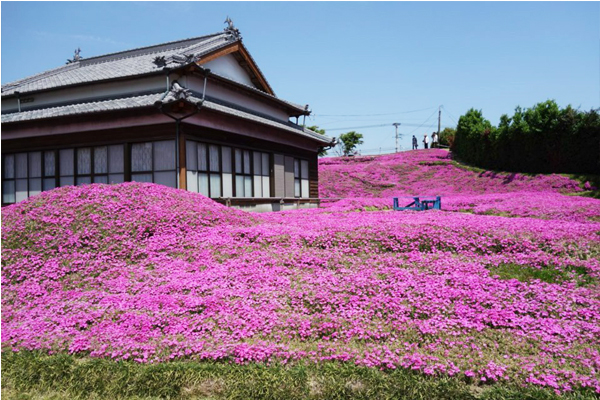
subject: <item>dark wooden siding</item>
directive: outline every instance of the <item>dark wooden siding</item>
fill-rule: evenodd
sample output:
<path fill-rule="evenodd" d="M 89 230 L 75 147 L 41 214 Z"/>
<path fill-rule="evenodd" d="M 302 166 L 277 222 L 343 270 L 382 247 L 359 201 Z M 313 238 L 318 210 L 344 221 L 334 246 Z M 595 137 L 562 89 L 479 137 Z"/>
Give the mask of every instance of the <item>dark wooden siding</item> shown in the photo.
<path fill-rule="evenodd" d="M 59 135 L 33 137 L 18 139 L 2 140 L 2 153 L 9 153 L 25 151 L 32 151 L 56 148 L 63 148 L 87 146 L 94 146 L 123 143 L 128 142 L 136 142 L 175 139 L 175 124 L 166 124 L 137 127 L 131 127 L 107 130 L 103 131 L 94 131 L 82 133 L 75 133 Z"/>
<path fill-rule="evenodd" d="M 318 179 L 318 159 L 316 155 L 310 158 L 309 161 L 309 196 L 312 198 L 319 198 Z"/>

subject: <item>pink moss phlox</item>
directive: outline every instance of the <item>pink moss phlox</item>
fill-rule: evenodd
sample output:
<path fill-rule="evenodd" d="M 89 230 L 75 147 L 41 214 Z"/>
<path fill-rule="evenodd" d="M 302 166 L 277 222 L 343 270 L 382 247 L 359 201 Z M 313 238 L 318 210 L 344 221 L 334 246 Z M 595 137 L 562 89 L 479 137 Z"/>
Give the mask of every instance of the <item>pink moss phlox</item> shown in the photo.
<path fill-rule="evenodd" d="M 441 167 L 453 169 L 428 187 L 417 182 L 418 174 L 393 165 L 398 156 L 382 156 L 381 165 L 389 160 L 391 168 L 380 168 L 380 181 L 391 185 L 402 173 L 408 176 L 404 189 L 384 188 L 385 193 L 443 194 L 443 211 L 395 212 L 384 209 L 392 205 L 389 197 L 366 196 L 364 189 L 348 189 L 338 173 L 359 174 L 366 182 L 377 175 L 368 162 L 328 159 L 320 161 L 324 174 L 321 189 L 336 196 L 352 194 L 358 198 L 325 204 L 324 208 L 265 214 L 246 213 L 220 205 L 200 195 L 150 184 L 92 185 L 56 189 L 2 210 L 2 348 L 60 351 L 148 363 L 177 359 L 222 360 L 237 362 L 343 361 L 381 369 L 408 368 L 430 375 L 463 375 L 474 382 L 519 381 L 563 391 L 584 387 L 600 392 L 598 373 L 600 366 L 600 230 L 598 200 L 560 195 L 560 189 L 575 189 L 561 177 L 516 177 L 506 184 L 506 177 L 476 174 L 450 165 L 423 165 L 419 162 L 451 162 L 442 150 L 401 155 L 416 167 L 430 169 L 435 177 Z M 555 272 L 560 281 L 502 279 L 493 269 L 503 265 Z M 326 183 L 335 176 L 341 188 Z M 544 201 L 545 209 L 536 210 L 536 203 Z M 479 191 L 489 184 L 498 187 Z"/>

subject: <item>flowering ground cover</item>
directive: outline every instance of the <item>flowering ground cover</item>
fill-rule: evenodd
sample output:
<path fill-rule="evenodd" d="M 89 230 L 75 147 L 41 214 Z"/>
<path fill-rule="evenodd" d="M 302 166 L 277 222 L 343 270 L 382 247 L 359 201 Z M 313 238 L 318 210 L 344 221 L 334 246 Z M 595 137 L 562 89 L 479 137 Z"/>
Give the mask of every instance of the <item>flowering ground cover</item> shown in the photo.
<path fill-rule="evenodd" d="M 589 182 L 581 183 L 566 176 L 556 174 L 540 175 L 492 172 L 466 166 L 453 160 L 450 152 L 439 149 L 423 150 L 373 157 L 345 158 L 328 158 L 320 160 L 320 195 L 324 198 L 341 198 L 345 200 L 325 203 L 325 207 L 333 206 L 337 209 L 391 209 L 391 197 L 405 197 L 406 205 L 412 201 L 410 196 L 441 196 L 444 210 L 511 217 L 528 217 L 552 220 L 579 221 L 600 221 L 600 202 L 590 197 L 571 196 L 580 193 L 589 193 L 590 189 L 598 190 Z"/>
<path fill-rule="evenodd" d="M 578 182 L 564 176 L 555 174 L 547 175 L 538 175 L 494 172 L 466 166 L 453 160 L 450 152 L 441 148 L 421 151 L 410 151 L 381 156 L 324 158 L 319 161 L 320 197 L 390 197 L 400 195 L 430 195 L 434 194 L 447 195 L 460 193 L 479 194 L 491 194 L 517 192 L 557 192 L 562 193 L 583 191 Z"/>
<path fill-rule="evenodd" d="M 189 362 L 230 362 L 238 366 L 269 365 L 303 375 L 302 366 L 346 365 L 390 374 L 410 372 L 437 382 L 463 382 L 473 399 L 481 390 L 508 385 L 593 397 L 600 392 L 600 209 L 598 200 L 560 194 L 579 190 L 577 183 L 561 176 L 515 178 L 506 184 L 503 178 L 459 168 L 440 150 L 407 153 L 388 165 L 394 174 L 420 166 L 404 184 L 370 192 L 363 188 L 347 189 L 342 179 L 338 188 L 332 186 L 337 173 L 392 185 L 394 178 L 383 171 L 379 179 L 367 163 L 322 160 L 322 190 L 331 197 L 351 195 L 358 198 L 327 204 L 324 208 L 255 215 L 227 208 L 196 194 L 150 184 L 93 185 L 56 189 L 2 210 L 2 343 L 5 360 L 17 363 L 7 355 L 39 351 L 121 361 L 137 365 Z M 385 210 L 392 195 L 423 194 L 417 175 L 426 174 L 431 183 L 426 194 L 442 194 L 444 211 L 396 212 Z M 342 392 L 369 399 L 367 377 L 353 376 L 339 387 Z M 328 397 L 320 382 L 313 382 L 298 397 Z M 533 206 L 544 197 L 549 207 L 537 209 Z M 498 188 L 487 192 L 485 181 Z M 462 179 L 460 186 L 450 179 Z"/>

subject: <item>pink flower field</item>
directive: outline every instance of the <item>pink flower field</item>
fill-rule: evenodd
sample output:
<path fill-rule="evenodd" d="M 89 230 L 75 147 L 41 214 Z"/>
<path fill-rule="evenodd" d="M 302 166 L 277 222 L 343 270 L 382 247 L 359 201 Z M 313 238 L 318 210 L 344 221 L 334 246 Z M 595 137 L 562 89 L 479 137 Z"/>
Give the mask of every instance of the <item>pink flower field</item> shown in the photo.
<path fill-rule="evenodd" d="M 458 376 L 477 385 L 498 382 L 544 386 L 558 391 L 589 390 L 600 394 L 600 200 L 562 194 L 581 191 L 577 182 L 562 176 L 524 176 L 472 171 L 451 160 L 444 150 L 432 150 L 369 158 L 320 160 L 321 197 L 346 198 L 318 209 L 256 214 L 229 209 L 197 194 L 150 184 L 131 183 L 59 188 L 2 210 L 2 350 L 43 350 L 149 363 L 173 360 L 220 360 L 238 363 L 346 362 L 385 370 L 403 368 L 439 376 Z M 441 195 L 443 211 L 390 212 L 391 196 Z"/>
<path fill-rule="evenodd" d="M 439 149 L 413 151 L 383 156 L 350 158 L 328 158 L 320 160 L 320 196 L 326 198 L 345 199 L 332 204 L 337 208 L 345 206 L 363 209 L 367 207 L 381 209 L 392 208 L 392 197 L 405 197 L 406 205 L 412 201 L 412 196 L 442 196 L 443 210 L 468 212 L 477 214 L 535 218 L 584 222 L 600 222 L 600 202 L 591 198 L 564 195 L 580 193 L 591 188 L 588 181 L 582 189 L 579 183 L 563 175 L 538 175 L 492 172 L 468 167 L 454 161 L 448 151 Z M 325 207 L 333 205 L 326 201 Z"/>

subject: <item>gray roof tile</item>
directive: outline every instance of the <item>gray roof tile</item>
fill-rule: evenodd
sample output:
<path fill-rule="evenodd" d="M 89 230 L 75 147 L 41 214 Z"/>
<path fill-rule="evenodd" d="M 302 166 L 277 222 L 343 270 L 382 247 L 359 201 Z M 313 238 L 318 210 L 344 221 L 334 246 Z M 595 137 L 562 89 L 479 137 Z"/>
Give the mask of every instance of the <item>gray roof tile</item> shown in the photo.
<path fill-rule="evenodd" d="M 179 54 L 193 54 L 200 56 L 233 42 L 230 36 L 226 32 L 216 34 L 147 47 L 85 59 L 16 81 L 2 85 L 2 96 L 12 95 L 17 91 L 24 93 L 55 88 L 68 85 L 139 75 L 160 71 L 162 68 L 155 65 L 152 61 L 158 56 L 168 57 Z"/>
<path fill-rule="evenodd" d="M 137 96 L 123 99 L 115 99 L 85 103 L 74 104 L 55 107 L 18 112 L 6 114 L 2 114 L 1 119 L 2 124 L 20 122 L 66 116 L 94 113 L 95 112 L 109 111 L 123 109 L 129 109 L 154 105 L 154 101 L 159 100 L 160 94 L 152 94 L 150 95 Z"/>
<path fill-rule="evenodd" d="M 151 94 L 124 98 L 67 105 L 49 108 L 2 114 L 1 119 L 1 124 L 6 124 L 51 118 L 103 112 L 154 106 L 155 102 L 160 100 L 164 93 Z M 205 100 L 203 107 L 210 110 L 281 129 L 292 133 L 311 138 L 320 142 L 324 145 L 332 143 L 332 138 L 298 126 L 294 124 L 281 121 L 275 121 L 264 117 L 211 101 Z M 195 103 L 200 102 L 200 98 L 191 95 L 188 100 Z"/>

